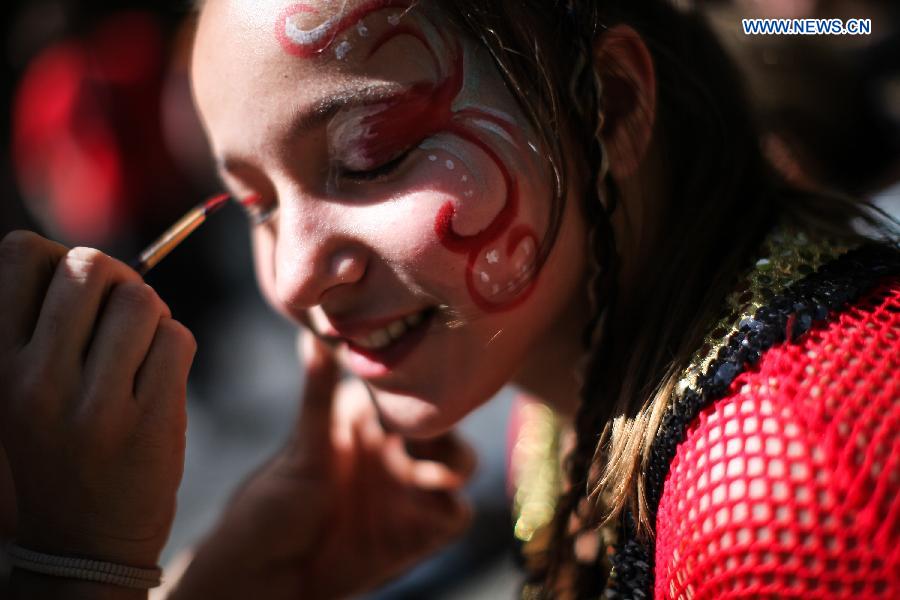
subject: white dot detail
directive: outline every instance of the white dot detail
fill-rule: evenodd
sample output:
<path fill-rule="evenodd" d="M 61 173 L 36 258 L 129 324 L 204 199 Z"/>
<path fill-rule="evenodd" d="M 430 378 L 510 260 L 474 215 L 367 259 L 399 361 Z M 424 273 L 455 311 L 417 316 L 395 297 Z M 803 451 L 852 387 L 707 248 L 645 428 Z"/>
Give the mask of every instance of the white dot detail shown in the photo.
<path fill-rule="evenodd" d="M 486 254 L 486 258 L 489 264 L 497 264 L 499 261 L 499 254 L 496 249 L 492 249 Z"/>
<path fill-rule="evenodd" d="M 490 277 L 488 273 L 483 271 L 481 272 L 480 273 L 480 277 L 482 281 L 486 283 L 490 281 Z"/>
<path fill-rule="evenodd" d="M 467 182 L 468 180 L 468 176 L 466 175 L 462 175 L 461 177 L 461 181 L 463 182 Z"/>
<path fill-rule="evenodd" d="M 453 161 L 448 159 L 445 163 L 446 168 L 449 170 L 453 170 L 455 169 L 455 165 Z"/>
<path fill-rule="evenodd" d="M 395 15 L 391 15 L 387 17 L 387 21 L 390 25 L 395 26 L 399 24 L 402 15 L 396 14 Z"/>
<path fill-rule="evenodd" d="M 466 197 L 470 197 L 474 196 L 474 191 L 472 190 L 468 190 L 464 192 L 464 194 Z"/>
<path fill-rule="evenodd" d="M 366 26 L 363 22 L 359 22 L 357 26 L 357 31 L 360 37 L 364 37 L 368 36 L 369 32 L 368 28 Z"/>
<path fill-rule="evenodd" d="M 349 42 L 345 40 L 335 47 L 335 55 L 338 60 L 343 60 L 345 58 L 352 48 L 352 46 Z"/>
<path fill-rule="evenodd" d="M 500 286 L 497 284 L 493 284 L 492 289 L 492 294 L 494 295 L 498 294 L 500 290 Z"/>
<path fill-rule="evenodd" d="M 437 160 L 437 156 L 432 154 L 428 156 L 428 160 L 433 162 Z"/>

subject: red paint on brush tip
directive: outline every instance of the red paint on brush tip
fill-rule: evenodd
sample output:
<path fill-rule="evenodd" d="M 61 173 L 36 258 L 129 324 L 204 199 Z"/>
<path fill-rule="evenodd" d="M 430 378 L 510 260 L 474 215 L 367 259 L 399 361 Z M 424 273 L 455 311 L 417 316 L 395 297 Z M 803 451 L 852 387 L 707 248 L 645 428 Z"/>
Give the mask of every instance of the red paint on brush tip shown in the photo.
<path fill-rule="evenodd" d="M 246 208 L 256 208 L 261 201 L 261 196 L 257 194 L 252 194 L 246 197 L 238 199 L 239 203 Z"/>
<path fill-rule="evenodd" d="M 230 198 L 230 194 L 225 194 L 223 193 L 207 200 L 203 205 L 204 213 L 208 215 L 222 207 Z"/>

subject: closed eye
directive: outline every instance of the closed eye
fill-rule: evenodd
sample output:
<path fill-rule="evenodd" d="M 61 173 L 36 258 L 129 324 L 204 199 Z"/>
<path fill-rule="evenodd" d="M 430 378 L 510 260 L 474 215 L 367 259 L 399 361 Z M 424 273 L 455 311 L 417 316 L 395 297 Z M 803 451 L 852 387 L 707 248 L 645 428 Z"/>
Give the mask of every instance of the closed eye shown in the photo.
<path fill-rule="evenodd" d="M 402 152 L 393 158 L 373 168 L 364 170 L 353 170 L 342 167 L 338 167 L 337 174 L 339 178 L 346 180 L 362 182 L 376 181 L 386 177 L 395 171 L 402 164 L 415 148 L 415 145 Z"/>

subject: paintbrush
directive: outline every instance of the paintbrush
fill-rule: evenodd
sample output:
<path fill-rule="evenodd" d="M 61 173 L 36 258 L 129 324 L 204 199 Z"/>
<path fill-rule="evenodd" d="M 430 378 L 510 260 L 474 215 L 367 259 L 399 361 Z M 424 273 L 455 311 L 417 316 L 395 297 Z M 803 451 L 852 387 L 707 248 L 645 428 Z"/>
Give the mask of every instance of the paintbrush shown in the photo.
<path fill-rule="evenodd" d="M 227 194 L 221 194 L 210 199 L 193 208 L 167 230 L 156 240 L 151 244 L 135 259 L 128 264 L 143 276 L 154 267 L 201 225 L 205 222 L 209 216 L 223 206 L 232 197 Z"/>

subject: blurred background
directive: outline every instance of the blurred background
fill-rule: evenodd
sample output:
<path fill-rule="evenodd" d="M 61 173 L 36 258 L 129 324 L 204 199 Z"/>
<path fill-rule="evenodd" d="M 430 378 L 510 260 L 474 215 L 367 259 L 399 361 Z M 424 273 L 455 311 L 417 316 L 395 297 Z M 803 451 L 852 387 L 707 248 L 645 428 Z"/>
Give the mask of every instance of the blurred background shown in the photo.
<path fill-rule="evenodd" d="M 187 70 L 191 36 L 190 8 L 187 0 L 106 3 L 83 0 L 14 0 L 3 5 L 0 169 L 0 236 L 13 229 L 28 228 L 69 245 L 91 245 L 128 260 L 191 206 L 218 190 L 206 146 L 192 106 Z M 900 206 L 900 3 L 891 1 L 726 0 L 699 2 L 744 76 L 763 132 L 760 142 L 771 161 L 796 185 L 833 188 L 874 201 L 897 217 Z M 194 332 L 200 345 L 190 385 L 187 463 L 174 532 L 163 561 L 189 546 L 213 523 L 233 488 L 284 440 L 302 383 L 296 364 L 293 329 L 265 307 L 256 289 L 250 262 L 247 224 L 239 210 L 224 209 L 147 278 L 181 320 Z M 512 598 L 520 581 L 515 565 L 506 487 L 506 428 L 515 392 L 508 389 L 462 424 L 463 432 L 481 454 L 480 469 L 469 491 L 477 510 L 476 525 L 466 538 L 372 598 Z M 739 19 L 753 17 L 870 18 L 873 34 L 866 36 L 744 36 Z M 9 535 L 12 526 L 7 477 L 0 470 L 0 539 Z M 0 554 L 0 579 L 6 566 Z"/>

